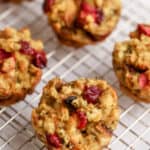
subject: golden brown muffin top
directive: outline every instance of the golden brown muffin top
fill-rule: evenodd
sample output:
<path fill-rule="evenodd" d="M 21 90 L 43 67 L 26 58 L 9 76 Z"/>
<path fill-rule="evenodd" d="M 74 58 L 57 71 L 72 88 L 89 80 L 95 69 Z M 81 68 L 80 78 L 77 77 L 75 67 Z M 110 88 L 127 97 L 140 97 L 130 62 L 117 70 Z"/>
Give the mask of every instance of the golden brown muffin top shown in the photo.
<path fill-rule="evenodd" d="M 55 29 L 59 32 L 70 32 L 74 39 L 83 38 L 85 38 L 85 40 L 91 40 L 96 41 L 94 40 L 99 40 L 109 34 L 112 30 L 116 24 L 120 15 L 121 4 L 120 0 L 45 0 L 45 2 L 43 6 L 44 10 L 44 12 L 48 15 L 49 19 L 50 22 Z"/>
<path fill-rule="evenodd" d="M 130 33 L 130 35 L 131 39 L 127 41 L 117 43 L 115 47 L 115 51 L 113 52 L 114 66 L 116 72 L 121 82 L 121 84 L 142 97 L 146 97 L 150 99 L 150 25 L 141 24 L 137 27 L 136 31 Z"/>
<path fill-rule="evenodd" d="M 37 40 L 37 41 L 32 39 L 30 33 L 31 32 L 27 29 L 23 29 L 18 31 L 12 28 L 7 28 L 5 29 L 0 31 L 0 100 L 7 99 L 12 96 L 20 93 L 26 91 L 26 92 L 30 91 L 37 81 L 37 77 L 39 81 L 39 79 L 41 75 L 41 69 L 45 66 L 47 61 L 46 58 L 45 52 L 43 50 L 43 45 L 41 41 Z"/>
<path fill-rule="evenodd" d="M 59 78 L 55 78 L 50 81 L 44 89 L 40 104 L 37 108 L 33 110 L 32 117 L 32 122 L 36 132 L 40 139 L 47 145 L 50 150 L 60 149 L 61 150 L 94 150 L 98 150 L 105 146 L 107 146 L 112 136 L 112 132 L 116 127 L 119 117 L 119 110 L 117 102 L 117 96 L 115 92 L 105 81 L 96 79 L 80 79 L 72 82 L 66 83 Z"/>

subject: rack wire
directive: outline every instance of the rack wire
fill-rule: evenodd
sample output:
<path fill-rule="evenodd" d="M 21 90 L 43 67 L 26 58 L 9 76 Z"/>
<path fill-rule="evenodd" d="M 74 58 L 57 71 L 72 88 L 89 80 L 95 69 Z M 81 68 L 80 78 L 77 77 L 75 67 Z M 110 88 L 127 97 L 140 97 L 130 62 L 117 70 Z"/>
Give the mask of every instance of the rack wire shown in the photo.
<path fill-rule="evenodd" d="M 119 89 L 118 83 L 112 68 L 112 59 L 111 55 L 113 48 L 115 42 L 127 39 L 130 31 L 134 29 L 137 23 L 150 21 L 149 19 L 150 1 L 146 0 L 122 0 L 123 6 L 121 19 L 116 29 L 110 37 L 105 41 L 95 46 L 90 46 L 77 50 L 60 45 L 50 27 L 48 26 L 47 19 L 43 14 L 41 8 L 42 0 L 35 0 L 32 2 L 26 2 L 20 5 L 6 4 L 0 4 L 0 29 L 9 26 L 20 28 L 26 26 L 30 28 L 35 38 L 43 40 L 46 47 L 48 62 L 48 66 L 43 70 L 44 74 L 40 83 L 36 88 L 35 92 L 31 95 L 27 96 L 25 100 L 10 107 L 0 108 L 0 150 L 47 150 L 44 146 L 35 136 L 30 121 L 32 109 L 38 104 L 43 86 L 52 78 L 55 76 L 59 76 L 68 81 L 76 79 L 79 77 L 100 77 L 108 81 L 111 85 L 115 87 L 119 96 L 119 104 L 121 111 L 120 121 L 117 129 L 114 133 L 113 137 L 108 149 L 117 150 L 131 149 L 134 150 L 150 150 L 150 104 L 136 103 L 122 93 Z"/>

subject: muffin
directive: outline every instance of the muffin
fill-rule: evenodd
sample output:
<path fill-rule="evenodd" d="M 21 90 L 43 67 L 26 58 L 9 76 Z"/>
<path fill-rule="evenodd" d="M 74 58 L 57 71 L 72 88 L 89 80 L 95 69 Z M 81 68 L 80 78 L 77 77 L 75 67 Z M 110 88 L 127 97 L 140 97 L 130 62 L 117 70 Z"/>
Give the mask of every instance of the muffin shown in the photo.
<path fill-rule="evenodd" d="M 42 68 L 46 66 L 46 62 L 47 62 L 45 53 L 43 50 L 43 45 L 41 41 L 37 40 L 36 41 L 31 38 L 30 31 L 27 29 L 22 29 L 18 31 L 12 28 L 7 28 L 5 29 L 0 31 L 0 106 L 4 106 L 9 105 L 15 103 L 20 100 L 24 99 L 24 98 L 27 94 L 31 94 L 33 92 L 34 88 L 40 80 L 42 72 Z"/>
<path fill-rule="evenodd" d="M 69 46 L 77 47 L 81 47 L 90 44 L 94 44 L 94 43 L 102 41 L 112 32 L 116 25 L 118 21 L 120 16 L 121 4 L 120 0 L 76 0 L 78 1 L 72 0 L 45 0 L 43 5 L 43 9 L 48 18 L 50 24 L 54 30 L 59 40 L 63 43 Z"/>
<path fill-rule="evenodd" d="M 139 24 L 136 30 L 136 31 L 130 33 L 130 39 L 124 42 L 120 42 L 116 44 L 114 49 L 113 56 L 113 63 L 115 72 L 119 80 L 121 88 L 126 94 L 132 98 L 137 101 L 150 102 L 150 25 L 140 24 Z"/>
<path fill-rule="evenodd" d="M 113 130 L 116 128 L 118 122 L 119 116 L 119 111 L 116 92 L 108 85 L 105 81 L 96 79 L 80 79 L 67 83 L 58 78 L 54 78 L 48 83 L 44 89 L 39 106 L 33 110 L 32 115 L 32 123 L 37 135 L 42 142 L 46 145 L 49 150 L 95 150 L 99 150 L 107 146 L 111 139 Z"/>

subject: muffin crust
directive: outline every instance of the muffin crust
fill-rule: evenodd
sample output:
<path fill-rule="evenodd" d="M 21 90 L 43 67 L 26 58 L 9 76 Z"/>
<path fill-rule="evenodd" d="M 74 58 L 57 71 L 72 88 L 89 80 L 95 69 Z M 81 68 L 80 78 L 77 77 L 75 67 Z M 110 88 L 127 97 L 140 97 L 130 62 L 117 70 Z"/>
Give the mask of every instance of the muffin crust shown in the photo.
<path fill-rule="evenodd" d="M 108 145 L 110 141 L 113 131 L 116 127 L 118 122 L 119 116 L 119 110 L 117 100 L 117 96 L 115 92 L 105 81 L 96 79 L 80 79 L 67 83 L 58 78 L 54 78 L 48 83 L 44 89 L 39 106 L 33 110 L 32 115 L 32 123 L 36 133 L 40 140 L 47 146 L 49 150 L 57 150 L 55 149 L 64 150 L 99 150 Z"/>
<path fill-rule="evenodd" d="M 121 87 L 126 94 L 130 96 L 134 99 L 139 101 L 150 102 L 150 26 L 148 25 L 143 24 L 139 24 L 136 30 L 136 31 L 130 33 L 130 40 L 123 42 L 122 42 L 116 44 L 115 49 L 113 53 L 113 59 L 114 69 L 118 78 L 120 82 Z"/>
<path fill-rule="evenodd" d="M 45 52 L 43 50 L 43 46 L 42 42 L 37 40 L 37 41 L 31 39 L 31 35 L 29 30 L 27 29 L 22 29 L 18 31 L 12 28 L 7 28 L 5 29 L 0 31 L 0 105 L 9 105 L 14 103 L 24 98 L 28 93 L 32 93 L 36 85 L 40 80 L 42 73 L 41 69 L 45 66 L 47 61 L 46 58 Z"/>
<path fill-rule="evenodd" d="M 112 31 L 115 27 L 117 23 L 120 16 L 121 4 L 120 0 L 77 0 L 79 1 L 73 0 L 45 0 L 43 7 L 44 11 L 48 17 L 49 22 L 61 42 L 67 45 L 77 47 L 81 47 L 88 44 L 93 44 L 100 41 L 104 40 Z"/>

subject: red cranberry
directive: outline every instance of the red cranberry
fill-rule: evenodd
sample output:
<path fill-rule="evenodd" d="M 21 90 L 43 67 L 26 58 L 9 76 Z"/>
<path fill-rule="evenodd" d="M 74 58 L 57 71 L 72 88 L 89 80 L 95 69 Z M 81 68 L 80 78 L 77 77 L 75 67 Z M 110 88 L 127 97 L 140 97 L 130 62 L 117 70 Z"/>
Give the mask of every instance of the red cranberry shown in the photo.
<path fill-rule="evenodd" d="M 142 24 L 139 24 L 138 26 L 138 30 L 139 32 L 148 36 L 150 36 L 150 26 Z"/>
<path fill-rule="evenodd" d="M 98 11 L 97 9 L 96 13 L 95 22 L 98 24 L 100 24 L 103 19 L 104 14 L 103 13 L 102 11 Z"/>
<path fill-rule="evenodd" d="M 102 92 L 102 90 L 101 90 L 96 86 L 89 86 L 91 87 L 86 86 L 84 91 L 83 94 L 84 99 L 86 99 L 88 103 L 92 103 L 95 104 L 96 103 L 98 98 Z"/>
<path fill-rule="evenodd" d="M 31 47 L 29 43 L 30 42 L 24 41 L 20 41 L 19 44 L 20 42 L 21 46 L 20 52 L 27 55 L 33 56 L 35 54 L 35 50 L 32 48 Z"/>
<path fill-rule="evenodd" d="M 8 58 L 12 56 L 12 54 L 8 52 L 7 53 L 4 49 L 0 49 L 0 61 L 4 61 L 3 60 Z"/>
<path fill-rule="evenodd" d="M 84 1 L 81 5 L 81 9 L 86 12 L 89 13 L 93 13 L 95 11 L 94 7 L 92 7 L 89 3 L 85 2 Z"/>
<path fill-rule="evenodd" d="M 79 21 L 81 24 L 85 24 L 86 23 L 86 19 L 87 15 L 91 15 L 94 19 L 95 23 L 100 24 L 103 18 L 103 12 L 99 10 L 96 8 L 95 8 L 88 3 L 87 2 L 83 2 L 81 5 L 81 11 L 79 15 Z"/>
<path fill-rule="evenodd" d="M 30 42 L 24 41 L 20 41 L 21 47 L 20 52 L 26 55 L 32 56 L 33 57 L 33 61 L 34 65 L 38 66 L 36 67 L 42 68 L 46 66 L 47 62 L 47 60 L 45 52 L 41 51 L 42 52 L 39 52 L 32 48 L 31 47 L 29 43 Z"/>
<path fill-rule="evenodd" d="M 38 67 L 40 68 L 44 68 L 46 66 L 47 62 L 47 60 L 46 55 L 44 51 L 40 51 L 42 52 L 36 52 L 34 60 L 34 64 Z"/>
<path fill-rule="evenodd" d="M 85 113 L 81 111 L 77 111 L 77 114 L 79 122 L 77 128 L 80 129 L 84 129 L 86 127 L 87 123 L 88 122 L 87 117 Z"/>
<path fill-rule="evenodd" d="M 56 148 L 60 148 L 61 147 L 61 143 L 60 139 L 57 134 L 47 134 L 46 137 L 48 144 L 55 147 Z"/>
<path fill-rule="evenodd" d="M 45 0 L 43 5 L 43 9 L 45 13 L 49 12 L 51 9 L 52 4 L 53 5 L 55 0 Z"/>
<path fill-rule="evenodd" d="M 150 82 L 147 75 L 143 73 L 143 75 L 142 73 L 139 77 L 139 84 L 141 88 L 143 88 L 147 86 Z"/>

